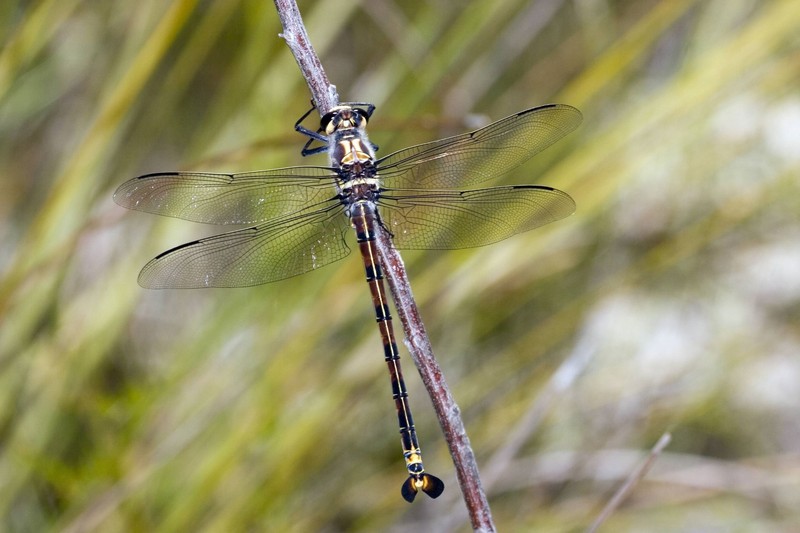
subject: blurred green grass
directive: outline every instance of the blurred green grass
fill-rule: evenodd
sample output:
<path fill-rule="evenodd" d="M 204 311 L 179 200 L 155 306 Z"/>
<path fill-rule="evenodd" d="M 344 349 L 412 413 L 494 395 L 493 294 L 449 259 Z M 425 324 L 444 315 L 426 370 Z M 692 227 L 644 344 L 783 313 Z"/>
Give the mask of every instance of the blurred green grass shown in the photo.
<path fill-rule="evenodd" d="M 427 329 L 464 417 L 479 462 L 492 472 L 484 481 L 501 531 L 569 531 L 587 527 L 645 449 L 668 429 L 675 440 L 653 471 L 606 527 L 611 531 L 745 530 L 790 532 L 800 520 L 799 402 L 800 202 L 800 3 L 786 1 L 445 2 L 300 2 L 309 33 L 343 100 L 367 100 L 379 106 L 369 128 L 382 153 L 463 130 L 535 105 L 561 101 L 583 110 L 583 127 L 507 180 L 556 186 L 575 197 L 579 212 L 566 221 L 474 251 L 403 253 Z M 290 128 L 308 106 L 308 92 L 283 41 L 272 2 L 7 2 L 0 10 L 0 449 L 0 513 L 5 531 L 373 531 L 466 529 L 466 517 L 439 429 L 407 356 L 406 371 L 427 467 L 449 485 L 443 498 L 407 505 L 398 494 L 404 476 L 390 395 L 359 262 L 354 256 L 318 272 L 252 289 L 146 292 L 135 283 L 144 261 L 174 244 L 215 232 L 214 228 L 125 211 L 110 200 L 115 186 L 140 173 L 181 168 L 238 171 L 298 164 L 303 139 Z M 510 459 L 498 459 L 515 434 L 521 445 Z M 572 370 L 570 381 L 552 381 Z"/>

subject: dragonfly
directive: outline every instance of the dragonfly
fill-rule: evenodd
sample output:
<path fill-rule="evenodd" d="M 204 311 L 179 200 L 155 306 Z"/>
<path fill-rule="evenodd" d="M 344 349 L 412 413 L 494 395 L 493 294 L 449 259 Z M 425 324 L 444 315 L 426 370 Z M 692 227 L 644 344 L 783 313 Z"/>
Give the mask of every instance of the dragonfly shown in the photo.
<path fill-rule="evenodd" d="M 335 107 L 321 118 L 319 130 L 313 131 L 301 125 L 313 108 L 295 123 L 295 130 L 308 137 L 302 156 L 328 152 L 329 166 L 297 166 L 244 173 L 164 172 L 143 175 L 123 183 L 114 194 L 115 202 L 126 208 L 203 223 L 247 227 L 182 244 L 158 255 L 144 266 L 137 281 L 145 288 L 247 287 L 285 279 L 334 263 L 351 253 L 346 238 L 352 227 L 363 262 L 392 388 L 408 476 L 401 488 L 401 496 L 411 503 L 420 491 L 435 499 L 444 492 L 444 482 L 425 470 L 403 376 L 375 240 L 389 238 L 396 249 L 459 249 L 486 245 L 567 217 L 575 211 L 575 203 L 567 193 L 542 185 L 515 185 L 469 188 L 511 172 L 579 126 L 581 113 L 569 105 L 553 104 L 530 108 L 473 131 L 405 148 L 380 158 L 366 131 L 375 107 L 366 103 L 346 103 Z"/>

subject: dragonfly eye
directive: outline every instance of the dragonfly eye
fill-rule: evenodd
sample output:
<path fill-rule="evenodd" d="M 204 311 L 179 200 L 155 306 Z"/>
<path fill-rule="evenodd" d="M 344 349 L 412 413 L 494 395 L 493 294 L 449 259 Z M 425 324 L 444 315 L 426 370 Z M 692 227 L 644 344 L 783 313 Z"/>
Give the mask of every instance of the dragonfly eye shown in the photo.
<path fill-rule="evenodd" d="M 357 110 L 354 110 L 354 116 L 355 126 L 362 131 L 366 131 L 367 121 L 367 117 Z"/>
<path fill-rule="evenodd" d="M 324 131 L 329 132 L 330 128 L 335 116 L 339 112 L 335 111 L 332 111 L 322 116 L 320 120 L 320 131 Z"/>
<path fill-rule="evenodd" d="M 341 121 L 338 114 L 328 114 L 333 115 L 326 120 L 324 117 L 321 123 L 327 135 L 332 135 L 339 127 Z"/>

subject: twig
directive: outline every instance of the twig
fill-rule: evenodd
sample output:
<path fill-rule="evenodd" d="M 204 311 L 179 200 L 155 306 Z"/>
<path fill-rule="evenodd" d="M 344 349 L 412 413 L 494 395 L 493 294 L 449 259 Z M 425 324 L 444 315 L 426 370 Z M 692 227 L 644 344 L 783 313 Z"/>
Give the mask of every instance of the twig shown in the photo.
<path fill-rule="evenodd" d="M 283 27 L 283 33 L 279 35 L 285 40 L 296 60 L 301 72 L 309 87 L 313 101 L 320 114 L 324 115 L 339 103 L 339 97 L 335 86 L 331 84 L 311 43 L 305 28 L 295 0 L 273 0 Z"/>
<path fill-rule="evenodd" d="M 460 411 L 449 391 L 441 370 L 434 358 L 431 345 L 423 325 L 410 288 L 402 260 L 391 244 L 388 235 L 384 233 L 383 238 L 376 239 L 380 262 L 385 274 L 406 338 L 406 345 L 415 363 L 433 404 L 454 462 L 457 475 L 474 530 L 484 532 L 495 532 L 495 528 L 486 496 L 482 488 L 476 461 L 460 415 Z M 335 88 L 329 81 L 305 31 L 299 11 L 294 0 L 274 0 L 283 26 L 283 37 L 295 57 L 302 74 L 307 81 L 314 102 L 320 114 L 324 114 L 338 104 L 338 95 Z"/>
<path fill-rule="evenodd" d="M 612 514 L 638 483 L 647 473 L 653 465 L 656 459 L 671 440 L 671 436 L 668 432 L 663 434 L 651 450 L 646 460 L 630 473 L 624 484 L 618 489 L 591 526 L 587 529 L 587 533 L 595 533 L 606 519 Z"/>
<path fill-rule="evenodd" d="M 496 451 L 484 468 L 484 481 L 490 489 L 501 477 L 523 446 L 536 431 L 557 398 L 569 388 L 585 369 L 595 355 L 596 340 L 592 334 L 591 328 L 586 328 L 590 329 L 579 336 L 580 340 L 571 353 L 553 374 L 546 385 L 541 389 L 515 427 L 504 440 L 504 445 Z"/>
<path fill-rule="evenodd" d="M 525 413 L 506 437 L 503 444 L 483 466 L 483 484 L 490 491 L 501 478 L 508 479 L 510 474 L 514 469 L 512 463 L 523 446 L 537 430 L 548 412 L 559 397 L 564 394 L 584 371 L 594 356 L 597 342 L 593 334 L 593 327 L 588 325 L 579 337 L 579 341 L 569 356 L 563 361 L 537 396 L 533 399 Z M 441 520 L 437 526 L 444 530 L 452 530 L 461 518 L 456 510 Z"/>

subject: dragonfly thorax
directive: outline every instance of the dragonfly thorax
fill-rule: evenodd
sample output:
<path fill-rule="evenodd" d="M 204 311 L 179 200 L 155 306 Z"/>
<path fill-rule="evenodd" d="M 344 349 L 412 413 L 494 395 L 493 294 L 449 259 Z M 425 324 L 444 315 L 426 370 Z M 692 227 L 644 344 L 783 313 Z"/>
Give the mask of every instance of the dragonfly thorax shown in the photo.
<path fill-rule="evenodd" d="M 367 116 L 359 109 L 348 106 L 340 106 L 324 116 L 321 122 L 321 127 L 326 133 L 330 159 L 340 170 L 344 170 L 348 165 L 353 165 L 356 169 L 361 164 L 374 161 L 375 157 L 374 149 L 366 134 Z"/>
<path fill-rule="evenodd" d="M 368 201 L 373 203 L 377 203 L 380 193 L 380 183 L 378 178 L 367 174 L 349 177 L 345 176 L 341 177 L 336 181 L 340 192 L 339 196 L 343 204 L 351 206 L 360 201 Z"/>
<path fill-rule="evenodd" d="M 331 145 L 331 159 L 337 164 L 342 171 L 352 166 L 357 172 L 359 167 L 370 164 L 374 161 L 374 153 L 369 142 L 364 135 L 353 135 L 347 134 L 334 141 Z"/>
<path fill-rule="evenodd" d="M 337 185 L 339 189 L 340 197 L 345 204 L 352 205 L 360 200 L 377 201 L 380 186 L 375 165 L 375 153 L 372 145 L 368 139 L 365 131 L 366 119 L 357 110 L 348 107 L 338 112 L 331 121 L 332 125 L 340 115 L 339 128 L 329 134 L 329 142 L 330 158 L 337 171 Z M 349 125 L 356 123 L 356 127 Z"/>

